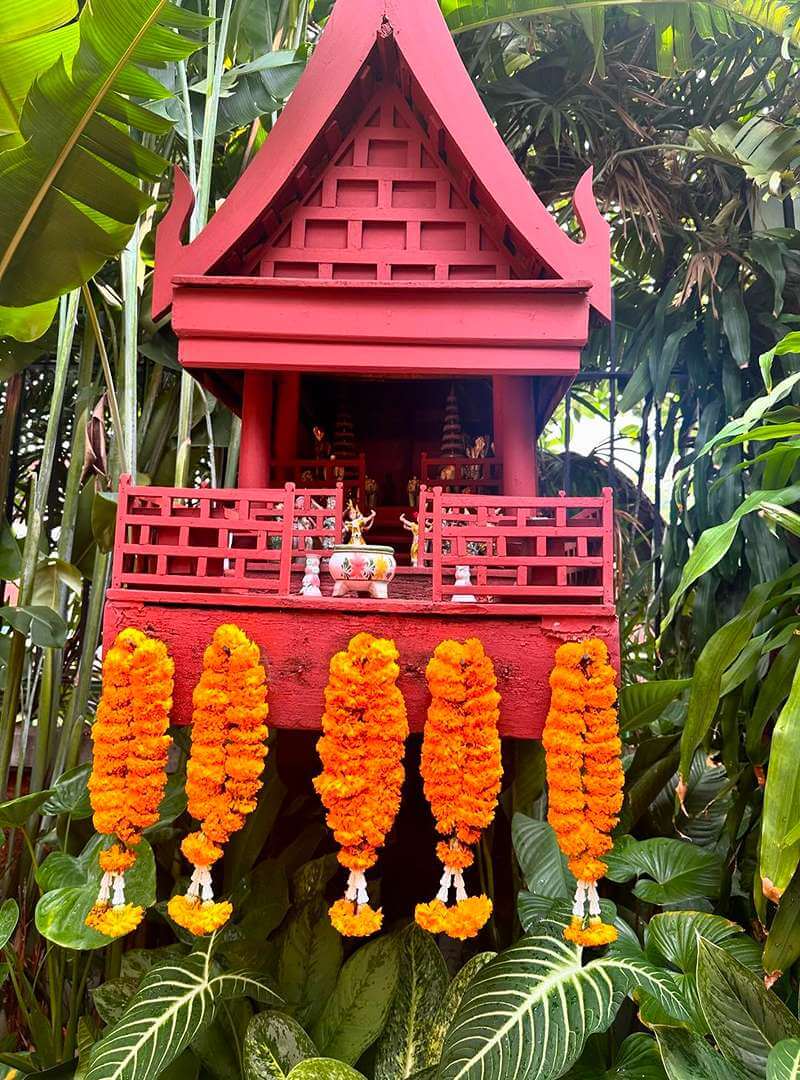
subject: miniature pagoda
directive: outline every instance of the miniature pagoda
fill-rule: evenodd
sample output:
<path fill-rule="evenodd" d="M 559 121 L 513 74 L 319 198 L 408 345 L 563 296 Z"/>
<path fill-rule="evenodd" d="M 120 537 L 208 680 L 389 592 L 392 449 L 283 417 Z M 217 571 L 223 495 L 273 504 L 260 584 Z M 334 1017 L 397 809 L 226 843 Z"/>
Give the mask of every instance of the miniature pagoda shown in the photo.
<path fill-rule="evenodd" d="M 182 241 L 194 199 L 183 172 L 175 171 L 173 200 L 157 231 L 153 317 L 171 312 L 182 365 L 243 419 L 238 489 L 133 487 L 128 477 L 121 483 L 113 573 L 106 613 L 106 642 L 125 625 L 141 626 L 165 640 L 176 661 L 176 721 L 187 723 L 204 646 L 220 623 L 233 620 L 261 645 L 270 672 L 270 722 L 279 728 L 318 728 L 330 657 L 361 629 L 395 639 L 401 656 L 401 681 L 412 728 L 421 729 L 427 707 L 424 663 L 442 639 L 478 636 L 494 662 L 502 695 L 501 733 L 538 738 L 546 715 L 548 676 L 557 644 L 576 637 L 600 636 L 618 656 L 610 491 L 597 498 L 537 495 L 536 438 L 578 371 L 591 315 L 610 315 L 609 228 L 593 201 L 590 172 L 583 176 L 573 198 L 583 242 L 562 231 L 510 156 L 469 79 L 435 0 L 339 0 L 300 82 L 261 150 L 203 231 L 188 245 Z M 348 501 L 365 502 L 376 511 L 369 542 L 395 547 L 398 566 L 387 599 L 350 593 L 334 597 L 328 567 L 333 548 L 342 543 Z M 465 436 L 456 453 L 441 454 L 443 420 L 456 414 Z M 321 596 L 300 592 L 309 560 L 320 563 Z M 418 526 L 416 565 L 407 557 L 409 500 Z"/>

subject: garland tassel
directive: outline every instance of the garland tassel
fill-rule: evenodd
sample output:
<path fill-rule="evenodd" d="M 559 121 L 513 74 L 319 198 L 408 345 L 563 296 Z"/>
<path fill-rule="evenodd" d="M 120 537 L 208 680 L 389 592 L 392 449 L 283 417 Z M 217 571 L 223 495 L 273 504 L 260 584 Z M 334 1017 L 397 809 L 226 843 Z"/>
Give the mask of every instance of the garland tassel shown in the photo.
<path fill-rule="evenodd" d="M 313 781 L 327 812 L 327 823 L 341 849 L 338 855 L 339 862 L 350 871 L 344 898 L 334 903 L 329 912 L 333 926 L 344 936 L 369 936 L 382 926 L 382 910 L 370 907 L 364 872 L 377 862 L 377 854 L 398 813 L 404 776 L 404 749 L 408 731 L 405 703 L 396 682 L 399 675 L 398 652 L 393 641 L 361 633 L 352 638 L 346 650 L 335 654 L 331 660 L 322 721 L 323 734 L 317 745 L 324 771 Z"/>
<path fill-rule="evenodd" d="M 610 835 L 622 805 L 624 776 L 620 757 L 621 747 L 616 710 L 616 678 L 605 643 L 596 638 L 582 642 L 565 644 L 558 648 L 550 681 L 552 697 L 543 735 L 546 758 L 549 799 L 548 818 L 577 883 L 572 922 L 563 932 L 566 939 L 584 947 L 611 943 L 618 936 L 615 928 L 602 922 L 597 882 L 608 869 L 600 858 L 614 846 Z"/>
<path fill-rule="evenodd" d="M 96 831 L 118 840 L 100 852 L 98 861 L 103 872 L 98 898 L 85 920 L 87 926 L 113 939 L 131 932 L 142 920 L 144 908 L 125 902 L 125 874 L 136 862 L 135 850 L 145 829 L 158 821 L 159 809 L 166 783 L 166 769 L 170 738 L 167 732 L 173 697 L 174 665 L 163 643 L 134 628 L 126 628 L 116 638 L 104 659 L 102 692 L 91 734 L 93 745 L 93 767 L 88 786 Z"/>
<path fill-rule="evenodd" d="M 423 929 L 463 940 L 475 936 L 492 915 L 492 901 L 484 895 L 468 897 L 462 872 L 474 862 L 473 847 L 494 818 L 502 773 L 500 740 L 498 729 L 500 695 L 496 692 L 496 679 L 493 664 L 476 638 L 462 643 L 450 640 L 440 643 L 428 664 L 426 674 L 431 695 L 423 741 L 421 765 L 425 793 L 435 818 L 437 830 L 444 839 L 437 845 L 437 854 L 444 867 L 440 891 L 432 902 L 416 906 L 415 920 Z M 448 906 L 451 887 L 455 889 L 456 905 Z"/>
<path fill-rule="evenodd" d="M 202 674 L 193 694 L 193 719 L 191 752 L 187 768 L 188 811 L 202 825 L 199 831 L 187 835 L 180 848 L 194 868 L 186 895 L 173 895 L 167 907 L 173 921 L 197 936 L 210 934 L 226 924 L 233 910 L 230 902 L 214 902 L 211 867 L 223 854 L 222 847 L 233 833 L 242 828 L 246 815 L 255 809 L 267 748 L 267 681 L 258 646 L 235 625 L 221 625 L 216 631 L 204 654 Z"/>

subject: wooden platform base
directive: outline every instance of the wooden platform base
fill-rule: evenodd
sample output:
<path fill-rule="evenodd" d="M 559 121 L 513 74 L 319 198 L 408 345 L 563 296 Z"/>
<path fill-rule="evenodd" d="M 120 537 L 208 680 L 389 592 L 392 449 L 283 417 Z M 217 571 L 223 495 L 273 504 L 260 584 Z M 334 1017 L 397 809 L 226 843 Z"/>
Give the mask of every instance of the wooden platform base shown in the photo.
<path fill-rule="evenodd" d="M 279 728 L 315 730 L 319 729 L 330 656 L 346 646 L 351 636 L 364 631 L 394 639 L 400 652 L 400 685 L 406 700 L 411 730 L 422 730 L 429 701 L 424 667 L 437 645 L 447 638 L 479 637 L 495 664 L 501 696 L 501 735 L 527 739 L 540 737 L 549 704 L 549 676 L 557 646 L 564 641 L 596 636 L 606 640 L 616 666 L 619 658 L 618 626 L 614 615 L 562 612 L 537 616 L 513 616 L 504 604 L 502 613 L 489 605 L 408 604 L 409 611 L 398 611 L 398 603 L 356 599 L 310 601 L 297 597 L 249 602 L 244 598 L 191 604 L 191 596 L 136 599 L 134 591 L 112 590 L 106 607 L 104 637 L 106 649 L 119 631 L 131 625 L 165 640 L 176 664 L 175 724 L 191 723 L 191 694 L 200 674 L 203 652 L 217 626 L 234 621 L 261 646 L 269 677 L 270 725 Z"/>

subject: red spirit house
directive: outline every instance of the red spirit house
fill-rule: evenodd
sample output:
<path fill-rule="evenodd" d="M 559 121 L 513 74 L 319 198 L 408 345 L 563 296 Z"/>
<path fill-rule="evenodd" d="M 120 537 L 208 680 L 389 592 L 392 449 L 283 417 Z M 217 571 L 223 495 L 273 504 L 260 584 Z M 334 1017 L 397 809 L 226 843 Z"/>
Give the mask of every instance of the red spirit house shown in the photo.
<path fill-rule="evenodd" d="M 573 201 L 585 238 L 576 244 L 559 228 L 507 152 L 470 81 L 434 0 L 339 0 L 305 74 L 261 151 L 202 233 L 188 246 L 181 239 L 193 203 L 189 184 L 177 171 L 173 202 L 157 233 L 154 315 L 171 311 L 183 366 L 243 418 L 238 490 L 137 488 L 123 478 L 105 640 L 129 623 L 163 637 L 177 661 L 176 719 L 187 723 L 203 649 L 219 623 L 234 620 L 262 646 L 270 668 L 271 724 L 292 729 L 318 727 L 329 658 L 362 629 L 397 640 L 411 727 L 421 728 L 426 710 L 425 663 L 441 639 L 478 635 L 495 662 L 503 695 L 502 732 L 537 738 L 544 722 L 554 650 L 563 639 L 599 634 L 617 656 L 610 492 L 597 499 L 538 496 L 535 439 L 578 370 L 592 309 L 608 318 L 610 303 L 609 230 L 594 203 L 588 174 L 580 181 Z M 368 540 L 395 544 L 400 565 L 387 600 L 350 596 L 333 599 L 325 558 L 341 539 L 346 490 L 377 499 L 378 520 Z M 455 398 L 466 428 L 493 443 L 493 455 L 480 459 L 440 450 L 445 402 Z M 419 481 L 420 566 L 408 564 L 409 535 L 397 523 Z M 322 598 L 299 595 L 307 552 L 322 557 Z M 310 438 L 315 425 L 343 443 L 333 461 Z M 469 566 L 469 588 L 455 585 L 455 567 Z"/>

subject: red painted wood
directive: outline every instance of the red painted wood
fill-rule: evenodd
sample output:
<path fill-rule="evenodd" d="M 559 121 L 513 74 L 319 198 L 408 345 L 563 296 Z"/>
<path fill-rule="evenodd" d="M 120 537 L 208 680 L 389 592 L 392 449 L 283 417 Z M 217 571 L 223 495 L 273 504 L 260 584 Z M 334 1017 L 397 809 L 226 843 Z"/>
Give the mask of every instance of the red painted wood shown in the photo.
<path fill-rule="evenodd" d="M 432 159 L 438 159 L 460 187 L 461 202 L 471 205 L 505 242 L 511 254 L 529 256 L 531 271 L 565 279 L 580 265 L 592 283 L 592 304 L 605 316 L 610 311 L 609 228 L 592 201 L 590 174 L 576 188 L 575 205 L 585 231 L 585 243 L 575 244 L 560 228 L 531 189 L 484 110 L 434 0 L 340 0 L 305 73 L 268 139 L 221 209 L 191 245 L 180 250 L 173 219 L 163 227 L 174 235 L 165 250 L 174 251 L 183 273 L 204 274 L 224 267 L 242 273 L 249 255 L 264 237 L 264 222 L 284 224 L 299 195 L 304 199 L 327 166 L 339 156 L 369 101 L 375 97 L 378 75 L 383 94 L 396 87 L 433 147 Z M 384 146 L 364 166 L 383 169 L 391 164 L 393 148 Z M 355 235 L 347 241 L 357 247 Z M 393 115 L 389 127 L 397 128 Z"/>
<path fill-rule="evenodd" d="M 298 373 L 284 372 L 277 376 L 277 407 L 275 411 L 274 460 L 279 463 L 284 474 L 277 477 L 283 482 L 289 480 L 300 481 L 300 477 L 292 474 L 287 463 L 293 462 L 298 452 L 298 440 L 300 401 L 300 377 Z"/>
<path fill-rule="evenodd" d="M 242 487 L 257 488 L 268 488 L 270 480 L 271 443 L 273 400 L 273 375 L 259 371 L 247 371 L 244 378 L 244 384 L 239 471 L 239 482 Z"/>
<path fill-rule="evenodd" d="M 327 459 L 309 458 L 294 458 L 282 466 L 300 487 L 305 487 L 310 483 L 319 488 L 334 488 L 340 483 L 349 491 L 353 492 L 359 501 L 364 499 L 366 472 L 366 459 L 363 453 L 351 458 L 331 458 Z"/>
<path fill-rule="evenodd" d="M 616 664 L 620 655 L 615 617 L 597 615 L 581 618 L 569 615 L 537 619 L 501 616 L 486 606 L 479 614 L 459 610 L 467 605 L 447 605 L 447 614 L 429 613 L 411 618 L 382 610 L 383 605 L 365 601 L 346 610 L 294 605 L 291 612 L 277 608 L 228 607 L 222 602 L 202 607 L 149 603 L 113 594 L 106 607 L 104 639 L 107 644 L 129 624 L 164 639 L 176 663 L 174 721 L 183 725 L 191 721 L 191 693 L 201 670 L 202 654 L 217 625 L 233 620 L 261 646 L 269 677 L 270 724 L 277 728 L 312 729 L 319 728 L 330 657 L 345 646 L 353 634 L 364 631 L 395 639 L 400 653 L 401 676 L 399 683 L 405 698 L 412 730 L 419 731 L 423 727 L 428 701 L 424 669 L 435 647 L 444 639 L 478 636 L 494 661 L 502 696 L 500 730 L 504 736 L 539 738 L 549 703 L 548 679 L 556 649 L 563 641 L 598 635 L 606 641 Z"/>
<path fill-rule="evenodd" d="M 535 495 L 538 489 L 538 473 L 536 463 L 536 418 L 531 380 L 525 377 L 496 375 L 493 380 L 495 431 L 499 433 L 500 449 L 504 463 L 504 476 L 503 489 L 505 494 L 526 496 Z"/>

